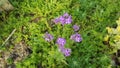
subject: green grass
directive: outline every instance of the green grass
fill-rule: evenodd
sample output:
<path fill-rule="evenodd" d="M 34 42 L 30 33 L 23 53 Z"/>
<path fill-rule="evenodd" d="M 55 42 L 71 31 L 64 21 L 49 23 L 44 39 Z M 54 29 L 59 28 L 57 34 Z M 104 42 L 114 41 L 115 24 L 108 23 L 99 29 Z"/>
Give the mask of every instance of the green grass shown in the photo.
<path fill-rule="evenodd" d="M 14 0 L 10 0 L 10 1 L 13 5 L 16 8 L 8 14 L 7 14 L 4 12 L 1 13 L 0 20 L 0 28 L 1 26 L 0 33 L 0 44 L 2 44 L 9 35 L 11 31 L 15 28 L 17 29 L 13 37 L 14 39 L 14 36 L 17 37 L 13 42 L 15 44 L 19 42 L 23 39 L 24 39 L 27 44 L 32 48 L 33 52 L 29 57 L 22 61 L 17 64 L 18 68 L 22 68 L 20 67 L 23 66 L 23 68 L 28 68 L 26 67 L 32 68 L 36 68 L 35 64 L 36 65 L 39 64 L 41 65 L 42 64 L 44 68 L 62 68 L 60 67 L 67 68 L 107 68 L 110 64 L 111 66 L 111 59 L 109 54 L 109 50 L 107 46 L 103 44 L 103 39 L 105 36 L 107 32 L 106 31 L 106 27 L 108 26 L 113 27 L 117 24 L 115 22 L 120 16 L 120 1 L 118 0 L 24 0 L 18 1 Z M 47 55 L 50 50 L 51 52 L 51 48 L 49 48 L 49 46 L 51 44 L 44 42 L 44 41 L 41 37 L 45 32 L 46 30 L 51 33 L 57 36 L 57 33 L 53 30 L 56 30 L 56 26 L 55 25 L 55 29 L 52 30 L 51 26 L 51 19 L 53 19 L 61 15 L 66 12 L 67 12 L 71 15 L 72 15 L 73 20 L 72 25 L 75 24 L 75 23 L 80 25 L 80 29 L 79 33 L 80 33 L 83 39 L 84 40 L 80 43 L 74 43 L 74 45 L 72 46 L 70 46 L 72 50 L 72 53 L 70 57 L 66 57 L 64 61 L 63 59 L 65 58 L 61 56 L 61 57 L 53 59 L 53 57 L 48 57 Z M 43 53 L 37 53 L 36 54 L 37 50 L 43 50 Z M 36 18 L 37 18 L 39 17 L 41 18 L 37 21 L 33 20 Z M 59 59 L 61 59 L 60 61 L 56 61 Z M 23 31 L 22 28 L 22 27 L 24 27 Z M 49 45 L 48 46 L 44 46 L 47 45 Z M 53 53 L 56 54 L 56 52 Z M 65 61 L 67 62 L 62 62 Z"/>

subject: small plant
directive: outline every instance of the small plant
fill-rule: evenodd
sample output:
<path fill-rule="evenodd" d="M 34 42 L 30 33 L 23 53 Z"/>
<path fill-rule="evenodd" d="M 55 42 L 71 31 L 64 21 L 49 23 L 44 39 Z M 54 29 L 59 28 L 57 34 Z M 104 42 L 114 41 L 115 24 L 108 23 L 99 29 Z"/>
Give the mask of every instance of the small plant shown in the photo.
<path fill-rule="evenodd" d="M 109 53 L 111 56 L 111 62 L 112 62 L 110 66 L 114 66 L 118 67 L 120 63 L 120 58 L 119 60 L 120 54 L 120 17 L 119 20 L 116 21 L 117 25 L 117 27 L 116 28 L 108 27 L 106 28 L 108 33 L 104 39 L 104 40 L 108 46 L 110 51 Z"/>
<path fill-rule="evenodd" d="M 120 8 L 117 8 L 120 4 L 119 0 L 88 0 L 9 0 L 12 5 L 14 6 L 14 10 L 10 12 L 4 12 L 0 13 L 0 45 L 4 44 L 4 46 L 0 47 L 0 52 L 1 50 L 0 54 L 2 59 L 0 62 L 0 66 L 4 66 L 5 65 L 11 67 L 15 65 L 16 68 L 99 68 L 107 68 L 111 66 L 111 54 L 114 54 L 118 56 L 120 55 L 119 44 L 116 48 L 117 39 L 116 41 L 113 40 L 115 40 L 114 36 L 116 36 L 116 38 L 119 38 L 119 33 L 117 37 L 116 34 L 108 34 L 105 39 L 105 44 L 103 41 L 104 35 L 106 34 L 106 26 L 110 26 L 107 29 L 112 30 L 110 29 L 116 30 L 120 28 L 116 28 L 116 24 L 114 25 L 114 21 L 120 16 Z M 18 55 L 16 59 L 12 60 L 11 57 L 5 59 L 8 55 L 8 51 L 10 56 L 14 55 Z M 17 30 L 11 35 L 11 32 L 15 29 Z M 116 64 L 120 65 L 120 62 L 116 61 Z M 2 64 L 4 59 L 6 64 Z M 115 28 L 111 28 L 112 25 Z M 6 41 L 6 40 L 7 38 L 10 38 Z M 25 48 L 22 47 L 25 45 Z M 113 57 L 115 60 L 117 59 Z"/>
<path fill-rule="evenodd" d="M 69 24 L 73 23 L 72 22 L 72 18 L 71 15 L 70 15 L 67 13 L 65 13 L 65 14 L 59 17 L 57 17 L 57 18 L 53 20 L 55 24 L 56 22 L 58 25 L 58 23 L 62 24 L 63 29 L 64 29 L 64 25 Z M 56 43 L 59 45 L 59 48 L 62 53 L 66 56 L 70 56 L 71 50 L 72 49 L 65 48 L 64 45 L 66 44 L 66 40 L 63 38 L 58 38 Z M 71 35 L 70 39 L 75 41 L 76 42 L 81 42 L 82 40 L 81 36 L 79 36 L 81 35 L 77 33 L 72 35 Z M 78 31 L 79 30 L 79 26 L 75 25 L 73 27 L 74 31 Z"/>
<path fill-rule="evenodd" d="M 23 65 L 25 67 L 29 67 L 32 63 L 33 65 L 40 64 L 42 67 L 53 68 L 59 67 L 57 68 L 63 67 L 67 65 L 66 58 L 69 56 L 71 56 L 72 50 L 72 48 L 71 48 L 74 43 L 77 42 L 77 43 L 82 41 L 82 37 L 81 36 L 77 31 L 79 30 L 79 26 L 75 25 L 73 27 L 71 23 L 73 22 L 72 17 L 72 16 L 67 13 L 65 13 L 65 14 L 52 20 L 55 25 L 56 26 L 52 27 L 47 26 L 52 30 L 48 30 L 42 33 L 39 30 L 33 29 L 36 28 L 40 29 L 40 26 L 34 23 L 27 27 L 30 31 L 28 32 L 30 33 L 29 36 L 27 36 L 30 40 L 29 39 L 28 43 L 30 46 L 33 52 L 30 56 L 30 57 L 26 59 L 23 63 L 18 64 L 17 66 L 21 66 Z M 65 64 L 62 66 L 60 65 Z M 44 24 L 47 25 L 47 23 Z M 32 61 L 27 61 L 30 60 Z"/>
<path fill-rule="evenodd" d="M 119 51 L 120 47 L 120 17 L 119 20 L 116 21 L 117 25 L 117 27 L 116 28 L 108 27 L 106 28 L 108 32 L 108 33 L 104 39 L 104 41 L 108 42 L 108 46 L 109 44 L 112 48 L 111 54 L 112 53 L 116 53 L 118 49 Z"/>

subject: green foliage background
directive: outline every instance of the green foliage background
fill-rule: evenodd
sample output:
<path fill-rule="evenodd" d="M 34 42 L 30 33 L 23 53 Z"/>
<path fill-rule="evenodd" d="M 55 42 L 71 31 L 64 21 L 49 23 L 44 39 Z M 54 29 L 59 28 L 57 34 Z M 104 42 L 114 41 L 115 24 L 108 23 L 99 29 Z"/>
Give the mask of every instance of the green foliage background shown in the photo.
<path fill-rule="evenodd" d="M 8 14 L 5 13 L 7 12 L 2 12 L 0 16 L 0 43 L 1 45 L 8 36 L 13 29 L 16 28 L 17 30 L 14 35 L 14 36 L 18 38 L 14 40 L 13 43 L 17 43 L 24 39 L 26 43 L 30 46 L 33 52 L 29 57 L 22 61 L 17 64 L 17 68 L 36 68 L 36 65 L 39 64 L 43 66 L 45 68 L 107 68 L 110 64 L 111 66 L 111 59 L 109 54 L 109 50 L 106 45 L 103 44 L 103 39 L 106 33 L 106 29 L 104 29 L 108 26 L 115 27 L 116 25 L 115 21 L 120 17 L 120 1 L 118 0 L 19 0 L 21 1 L 13 0 L 9 0 L 13 5 L 16 8 Z M 55 36 L 60 36 L 57 34 L 61 34 L 60 31 L 56 32 L 53 30 L 57 30 L 57 25 L 53 26 L 56 28 L 52 29 L 52 24 L 51 20 L 61 15 L 66 12 L 67 12 L 72 15 L 73 20 L 72 25 L 76 23 L 76 24 L 80 25 L 80 30 L 79 32 L 84 40 L 80 43 L 74 43 L 71 47 L 72 51 L 72 55 L 69 57 L 65 57 L 59 53 L 56 49 L 57 48 L 54 43 L 50 43 L 50 44 L 44 41 L 42 37 L 46 30 Z M 63 29 L 67 31 L 69 31 L 62 35 L 65 37 L 72 33 L 71 32 L 71 27 L 69 30 L 70 25 Z M 36 19 L 34 18 L 39 18 L 39 20 L 34 21 L 30 22 L 30 21 Z M 23 31 L 22 32 L 21 28 L 24 27 Z M 50 53 L 50 56 L 47 55 Z M 69 42 L 68 40 L 68 44 L 69 46 Z M 58 54 L 58 56 L 54 56 Z M 53 45 L 52 46 L 52 47 L 49 46 Z"/>

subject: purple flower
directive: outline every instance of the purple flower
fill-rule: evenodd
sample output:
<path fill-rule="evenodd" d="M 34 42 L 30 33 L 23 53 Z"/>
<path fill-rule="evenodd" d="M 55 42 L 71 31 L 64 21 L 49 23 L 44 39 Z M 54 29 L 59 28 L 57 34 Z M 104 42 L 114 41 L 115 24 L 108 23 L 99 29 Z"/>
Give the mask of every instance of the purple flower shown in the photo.
<path fill-rule="evenodd" d="M 79 30 L 79 26 L 78 25 L 74 25 L 73 27 L 74 31 L 78 31 Z"/>
<path fill-rule="evenodd" d="M 62 25 L 66 24 L 70 24 L 72 21 L 72 19 L 71 15 L 70 15 L 67 13 L 65 13 L 65 14 L 53 20 L 53 22 L 58 23 L 60 22 Z"/>
<path fill-rule="evenodd" d="M 49 42 L 52 40 L 53 40 L 53 36 L 51 34 L 47 33 L 44 35 L 45 40 Z"/>
<path fill-rule="evenodd" d="M 67 57 L 68 55 L 69 57 L 71 53 L 71 49 L 66 48 L 62 47 L 59 47 L 59 50 Z"/>
<path fill-rule="evenodd" d="M 65 21 L 65 24 L 70 24 L 72 22 L 72 18 L 71 15 L 70 15 L 67 13 L 66 12 L 63 16 L 64 20 L 65 19 L 64 23 Z"/>
<path fill-rule="evenodd" d="M 65 23 L 65 18 L 62 16 L 60 16 L 59 19 L 61 24 L 64 25 Z"/>
<path fill-rule="evenodd" d="M 66 57 L 71 55 L 71 49 L 67 48 L 66 48 L 63 53 Z"/>
<path fill-rule="evenodd" d="M 58 18 L 54 19 L 53 22 L 57 24 L 59 21 L 60 23 L 60 19 Z"/>
<path fill-rule="evenodd" d="M 68 13 L 64 13 L 63 17 L 65 18 L 69 17 L 69 14 Z"/>
<path fill-rule="evenodd" d="M 65 50 L 64 46 L 59 46 L 59 51 L 63 53 L 65 52 Z"/>
<path fill-rule="evenodd" d="M 65 23 L 68 24 L 70 24 L 72 21 L 72 19 L 70 15 L 66 20 L 65 18 Z"/>
<path fill-rule="evenodd" d="M 77 33 L 72 35 L 71 35 L 70 39 L 75 41 L 76 42 L 81 42 L 82 40 L 81 35 Z"/>
<path fill-rule="evenodd" d="M 65 48 L 64 47 L 65 43 L 66 45 L 66 40 L 63 38 L 59 38 L 57 39 L 57 43 L 59 46 L 59 51 L 63 53 L 67 58 L 68 55 L 69 57 L 71 53 L 71 49 Z"/>
<path fill-rule="evenodd" d="M 62 47 L 66 44 L 66 40 L 63 38 L 58 38 L 56 43 L 60 46 L 62 46 Z"/>

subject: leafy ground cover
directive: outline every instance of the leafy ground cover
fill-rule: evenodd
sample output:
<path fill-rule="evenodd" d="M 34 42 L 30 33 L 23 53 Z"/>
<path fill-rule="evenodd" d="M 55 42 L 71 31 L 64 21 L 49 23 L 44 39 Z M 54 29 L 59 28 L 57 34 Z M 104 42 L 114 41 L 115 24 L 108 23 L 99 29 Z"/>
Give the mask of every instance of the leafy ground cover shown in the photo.
<path fill-rule="evenodd" d="M 19 1 L 13 0 L 9 0 L 12 4 L 14 6 L 14 10 L 10 12 L 2 12 L 0 15 L 0 45 L 1 43 L 0 52 L 0 64 L 3 68 L 7 67 L 26 68 L 106 68 L 119 67 L 120 63 L 119 57 L 118 55 L 116 56 L 117 53 L 119 53 L 119 49 L 117 49 L 116 52 L 111 51 L 115 48 L 109 46 L 108 40 L 104 40 L 104 37 L 106 37 L 107 33 L 106 27 L 110 27 L 115 28 L 117 27 L 116 20 L 118 20 L 120 16 L 120 1 L 118 0 L 65 0 L 23 0 Z M 2 45 L 14 29 L 16 30 L 10 39 L 2 46 Z M 67 14 L 69 15 L 64 17 L 65 13 L 69 13 Z M 64 46 L 65 47 L 60 47 L 60 46 Z M 76 27 L 73 25 L 77 25 Z M 63 16 L 62 18 L 60 17 Z M 56 21 L 57 18 L 57 23 Z M 77 43 L 76 41 L 77 38 Z"/>

